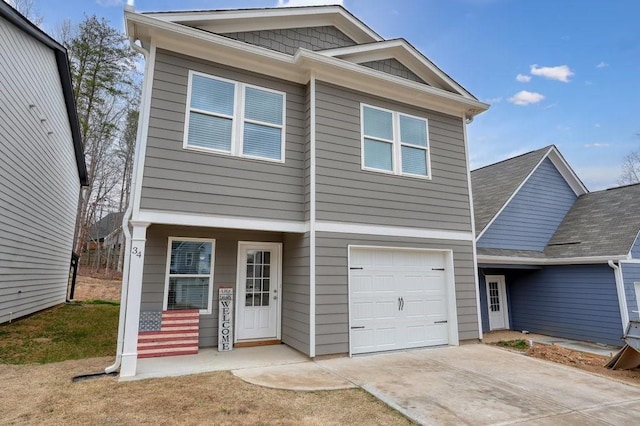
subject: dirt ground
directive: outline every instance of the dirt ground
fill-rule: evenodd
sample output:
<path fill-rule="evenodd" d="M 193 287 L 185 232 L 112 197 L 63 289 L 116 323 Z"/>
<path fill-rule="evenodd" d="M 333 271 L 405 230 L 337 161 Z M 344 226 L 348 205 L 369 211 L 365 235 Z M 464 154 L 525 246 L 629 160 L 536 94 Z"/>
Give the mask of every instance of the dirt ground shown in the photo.
<path fill-rule="evenodd" d="M 538 343 L 534 343 L 534 345 L 523 352 L 529 356 L 554 362 L 573 367 L 609 378 L 640 386 L 640 370 L 611 370 L 604 367 L 609 358 L 593 354 L 572 350 L 556 345 L 550 345 Z M 528 342 L 530 339 L 534 339 L 545 336 L 534 334 L 523 334 L 512 331 L 495 331 L 484 335 L 484 342 L 488 344 L 494 344 L 502 340 L 508 341 L 518 339 L 522 339 Z M 504 349 L 509 350 L 513 351 L 513 349 Z"/>
<path fill-rule="evenodd" d="M 122 279 L 117 277 L 111 279 L 103 277 L 102 275 L 90 274 L 82 269 L 81 268 L 77 276 L 74 294 L 74 300 L 93 300 L 97 299 L 111 301 L 120 301 Z"/>
<path fill-rule="evenodd" d="M 135 425 L 140 424 L 182 424 L 189 425 L 206 424 L 227 425 L 250 424 L 298 424 L 321 425 L 357 424 L 366 419 L 367 424 L 412 424 L 408 419 L 360 389 L 317 392 L 296 392 L 270 389 L 245 383 L 228 372 L 219 372 L 179 377 L 128 382 L 119 382 L 113 376 L 73 383 L 71 379 L 77 375 L 99 372 L 112 362 L 113 358 L 93 358 L 83 360 L 41 365 L 0 365 L 0 382 L 3 388 L 0 400 L 0 424 L 40 425 L 101 424 Z"/>

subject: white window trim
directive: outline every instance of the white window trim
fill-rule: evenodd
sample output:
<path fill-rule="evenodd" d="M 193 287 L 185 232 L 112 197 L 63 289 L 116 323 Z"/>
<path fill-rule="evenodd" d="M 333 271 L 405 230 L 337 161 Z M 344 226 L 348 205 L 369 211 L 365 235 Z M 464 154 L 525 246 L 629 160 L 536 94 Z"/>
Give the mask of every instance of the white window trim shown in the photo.
<path fill-rule="evenodd" d="M 211 243 L 211 259 L 209 279 L 209 296 L 206 310 L 200 309 L 199 314 L 211 314 L 213 307 L 213 293 L 215 254 L 215 239 L 209 239 L 185 237 L 168 237 L 165 278 L 165 282 L 163 300 L 163 311 L 167 311 L 168 307 L 169 283 L 172 276 L 170 271 L 172 242 L 177 241 L 206 242 Z M 192 278 L 205 277 L 207 274 L 174 274 L 173 276 L 178 276 L 186 278 Z"/>
<path fill-rule="evenodd" d="M 185 119 L 183 137 L 183 149 L 202 152 L 219 154 L 264 161 L 280 163 L 285 163 L 286 141 L 286 93 L 268 88 L 232 80 L 192 70 L 189 70 L 188 79 L 187 98 L 185 108 Z M 231 146 L 229 151 L 211 148 L 189 145 L 188 140 L 188 136 L 190 116 L 192 111 L 198 113 L 218 117 L 227 118 L 232 120 Z M 192 87 L 193 87 L 192 80 L 194 75 L 229 83 L 234 84 L 234 98 L 233 115 L 231 116 L 225 114 L 215 113 L 191 107 Z M 243 154 L 244 130 L 244 126 L 245 122 L 259 125 L 267 127 L 276 128 L 281 130 L 281 155 L 279 159 L 257 156 Z M 281 95 L 283 99 L 282 104 L 282 125 L 263 122 L 256 120 L 245 119 L 245 91 L 247 87 L 254 88 L 262 91 L 274 93 Z"/>
<path fill-rule="evenodd" d="M 375 106 L 368 104 L 360 103 L 361 145 L 361 169 L 363 170 L 428 180 L 432 180 L 431 167 L 431 153 L 429 135 L 429 127 L 427 118 L 412 115 Z M 392 170 L 387 170 L 370 167 L 365 166 L 365 142 L 364 119 L 364 107 L 391 113 L 393 130 L 392 128 L 393 140 L 391 141 L 386 139 L 373 136 L 366 136 L 366 138 L 377 141 L 392 144 Z M 400 117 L 402 116 L 424 121 L 426 128 L 426 147 L 422 147 L 407 143 L 402 143 L 400 135 Z M 406 146 L 414 148 L 423 149 L 426 154 L 427 175 L 421 175 L 410 173 L 402 172 L 402 146 Z"/>

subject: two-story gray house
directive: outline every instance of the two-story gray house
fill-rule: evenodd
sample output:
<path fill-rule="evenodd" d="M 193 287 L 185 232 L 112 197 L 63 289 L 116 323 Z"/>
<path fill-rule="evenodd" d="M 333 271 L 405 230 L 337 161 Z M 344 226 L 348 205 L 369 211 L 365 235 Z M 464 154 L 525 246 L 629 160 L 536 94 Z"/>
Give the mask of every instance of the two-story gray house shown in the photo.
<path fill-rule="evenodd" d="M 87 186 L 87 175 L 80 130 L 73 94 L 71 76 L 66 49 L 5 2 L 0 1 L 0 323 L 8 322 L 66 302 L 78 199 L 82 186 Z"/>
<path fill-rule="evenodd" d="M 122 309 L 121 377 L 136 375 L 136 359 L 146 351 L 137 346 L 139 331 L 146 327 L 153 313 L 186 309 L 199 310 L 198 347 L 218 345 L 218 288 L 230 287 L 234 290 L 233 342 L 240 345 L 282 342 L 311 357 L 330 354 L 355 354 L 438 345 L 456 345 L 463 340 L 477 340 L 480 335 L 466 124 L 487 107 L 403 39 L 385 40 L 339 5 L 318 7 L 143 13 L 125 10 L 126 33 L 147 58 L 131 208 L 124 219 L 130 224 Z M 179 346 L 166 349 L 171 355 L 180 353 Z M 163 350 L 160 339 L 154 349 Z"/>

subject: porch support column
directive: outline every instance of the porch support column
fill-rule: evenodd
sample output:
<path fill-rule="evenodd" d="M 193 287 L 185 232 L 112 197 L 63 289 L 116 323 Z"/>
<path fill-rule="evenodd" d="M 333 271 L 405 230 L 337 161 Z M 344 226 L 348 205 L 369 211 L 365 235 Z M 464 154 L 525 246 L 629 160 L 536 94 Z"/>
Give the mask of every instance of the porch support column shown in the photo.
<path fill-rule="evenodd" d="M 126 311 L 122 361 L 120 371 L 120 377 L 130 377 L 135 376 L 137 363 L 137 347 L 139 323 L 141 299 L 141 293 L 144 261 L 145 257 L 146 233 L 148 227 L 151 223 L 144 222 L 130 221 L 133 228 L 132 234 L 128 283 L 127 301 L 125 307 Z"/>

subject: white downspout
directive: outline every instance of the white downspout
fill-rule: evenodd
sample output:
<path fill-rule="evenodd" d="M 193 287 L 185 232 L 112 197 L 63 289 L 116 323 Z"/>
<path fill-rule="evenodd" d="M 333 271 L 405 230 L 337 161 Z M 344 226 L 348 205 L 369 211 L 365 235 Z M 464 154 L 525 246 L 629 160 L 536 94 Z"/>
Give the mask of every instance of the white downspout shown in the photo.
<path fill-rule="evenodd" d="M 143 114 L 139 114 L 134 160 L 132 171 L 131 191 L 128 206 L 122 220 L 122 228 L 125 238 L 125 249 L 121 295 L 117 343 L 116 358 L 113 364 L 105 368 L 105 373 L 109 374 L 118 370 L 121 363 L 124 341 L 124 328 L 126 317 L 126 310 L 128 298 L 130 260 L 131 244 L 131 233 L 129 227 L 129 221 L 132 215 L 136 184 L 136 172 L 139 160 L 143 123 Z M 129 37 L 130 45 L 133 50 L 143 55 L 146 63 L 148 61 L 149 51 L 136 44 L 134 37 Z M 144 78 L 141 97 L 140 111 L 144 110 L 147 101 L 144 95 L 145 91 L 145 87 L 148 83 Z M 130 0 L 127 6 L 133 8 L 133 0 Z"/>
<path fill-rule="evenodd" d="M 616 265 L 613 260 L 609 260 L 608 264 L 614 271 L 619 305 L 621 316 L 623 330 L 623 334 L 626 333 L 627 328 L 629 321 L 629 315 L 627 306 L 626 302 L 626 298 L 624 286 L 624 282 L 620 265 Z"/>

